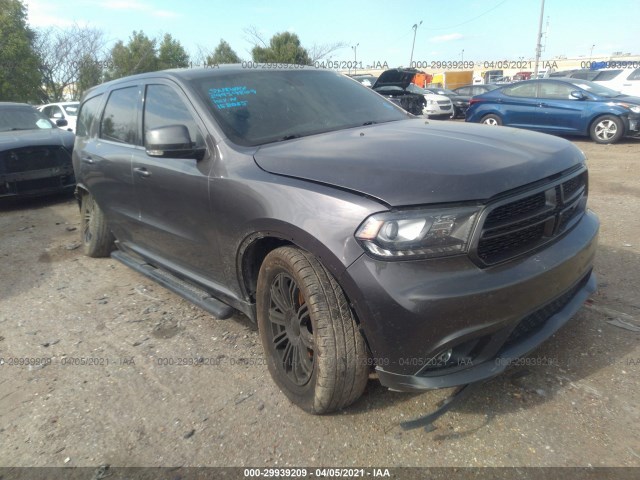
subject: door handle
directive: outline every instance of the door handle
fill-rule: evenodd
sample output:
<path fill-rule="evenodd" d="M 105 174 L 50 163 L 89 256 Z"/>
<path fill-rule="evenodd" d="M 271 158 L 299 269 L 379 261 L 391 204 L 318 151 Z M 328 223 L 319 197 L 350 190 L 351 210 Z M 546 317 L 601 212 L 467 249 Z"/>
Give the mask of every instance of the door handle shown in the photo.
<path fill-rule="evenodd" d="M 137 167 L 133 169 L 136 174 L 142 177 L 147 177 L 151 176 L 151 172 L 146 169 L 147 168 L 141 167 Z"/>
<path fill-rule="evenodd" d="M 544 103 L 539 103 L 538 106 L 541 107 L 548 107 L 548 104 Z"/>
<path fill-rule="evenodd" d="M 90 164 L 94 164 L 95 162 L 95 161 L 92 157 L 87 155 L 88 156 L 83 156 L 81 157 L 81 161 L 84 163 Z"/>

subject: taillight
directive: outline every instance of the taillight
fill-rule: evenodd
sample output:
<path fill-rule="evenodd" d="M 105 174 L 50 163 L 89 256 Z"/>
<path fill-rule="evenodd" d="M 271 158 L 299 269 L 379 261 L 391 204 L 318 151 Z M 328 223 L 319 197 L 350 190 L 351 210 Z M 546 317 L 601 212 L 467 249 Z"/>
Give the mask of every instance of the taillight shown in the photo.
<path fill-rule="evenodd" d="M 469 102 L 469 106 L 474 105 L 472 104 L 478 103 L 482 101 L 482 99 L 473 97 L 475 98 L 471 98 Z"/>

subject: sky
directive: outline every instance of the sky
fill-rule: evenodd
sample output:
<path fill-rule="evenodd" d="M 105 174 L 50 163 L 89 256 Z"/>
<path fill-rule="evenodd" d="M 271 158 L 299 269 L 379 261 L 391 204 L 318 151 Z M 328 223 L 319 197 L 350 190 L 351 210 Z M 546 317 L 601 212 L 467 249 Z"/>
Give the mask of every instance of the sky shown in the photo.
<path fill-rule="evenodd" d="M 349 61 L 356 59 L 367 66 L 379 61 L 393 67 L 409 65 L 414 34 L 413 25 L 422 22 L 415 31 L 414 61 L 507 60 L 530 59 L 535 55 L 541 0 L 421 0 L 402 2 L 380 1 L 292 0 L 178 1 L 172 0 L 26 0 L 30 25 L 35 28 L 65 27 L 75 23 L 101 29 L 110 46 L 118 40 L 126 41 L 134 30 L 141 30 L 152 38 L 168 33 L 181 42 L 190 54 L 195 54 L 199 47 L 212 51 L 222 39 L 226 40 L 242 59 L 250 60 L 251 43 L 245 30 L 254 26 L 267 41 L 273 34 L 284 31 L 296 33 L 305 47 L 341 42 L 347 45 L 333 54 L 332 60 Z M 617 51 L 640 55 L 640 30 L 636 27 L 640 14 L 640 0 L 545 0 L 543 32 L 545 31 L 543 59 L 564 55 L 570 58 L 587 57 L 607 56 Z"/>

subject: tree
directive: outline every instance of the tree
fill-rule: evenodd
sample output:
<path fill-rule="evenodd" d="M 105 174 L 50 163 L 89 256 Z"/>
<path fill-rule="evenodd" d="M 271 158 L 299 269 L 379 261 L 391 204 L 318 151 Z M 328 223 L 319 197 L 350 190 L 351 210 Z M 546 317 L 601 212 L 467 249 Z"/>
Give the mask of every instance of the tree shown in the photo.
<path fill-rule="evenodd" d="M 26 8 L 20 0 L 0 0 L 0 101 L 39 102 L 40 73 L 38 68 L 39 64 L 38 58 L 34 50 L 34 33 L 27 25 L 27 15 Z"/>
<path fill-rule="evenodd" d="M 142 31 L 138 32 L 134 31 L 126 46 L 121 40 L 117 42 L 111 50 L 111 70 L 105 75 L 106 79 L 110 80 L 130 75 L 158 70 L 159 61 L 157 57 L 156 40 L 148 38 Z"/>
<path fill-rule="evenodd" d="M 334 42 L 336 43 L 322 44 L 313 44 L 309 49 L 304 49 L 309 59 L 308 64 L 312 64 L 319 60 L 326 58 L 331 58 L 333 53 L 338 50 L 349 46 L 344 42 Z M 271 48 L 271 46 L 266 43 L 259 29 L 254 24 L 244 29 L 244 31 L 246 40 L 254 45 L 252 52 L 258 47 L 258 51 L 262 52 Z M 294 34 L 289 34 L 297 40 L 298 37 Z M 278 34 L 271 38 L 272 43 L 274 38 L 282 34 Z"/>
<path fill-rule="evenodd" d="M 80 95 L 78 88 L 78 83 L 82 71 L 84 76 L 83 81 L 86 85 L 88 71 L 97 67 L 101 70 L 99 76 L 93 71 L 90 76 L 96 83 L 84 87 L 92 86 L 100 82 L 102 68 L 106 63 L 104 52 L 105 42 L 102 31 L 84 26 L 74 25 L 65 29 L 51 28 L 38 31 L 36 38 L 36 50 L 40 58 L 40 69 L 42 77 L 43 95 L 46 102 L 57 102 L 69 99 L 78 99 Z"/>
<path fill-rule="evenodd" d="M 285 63 L 311 65 L 311 60 L 306 49 L 301 46 L 298 36 L 294 33 L 286 32 L 282 32 L 274 35 L 270 40 L 268 46 L 262 47 L 256 44 L 252 50 L 252 57 L 255 62 L 266 63 Z"/>
<path fill-rule="evenodd" d="M 208 65 L 232 64 L 241 62 L 240 58 L 237 54 L 225 40 L 221 38 L 220 42 L 214 51 L 212 55 L 207 56 L 206 60 Z"/>
<path fill-rule="evenodd" d="M 164 36 L 159 47 L 158 62 L 158 66 L 160 69 L 181 68 L 185 68 L 189 66 L 189 55 L 178 40 L 173 39 L 171 35 L 167 33 Z"/>

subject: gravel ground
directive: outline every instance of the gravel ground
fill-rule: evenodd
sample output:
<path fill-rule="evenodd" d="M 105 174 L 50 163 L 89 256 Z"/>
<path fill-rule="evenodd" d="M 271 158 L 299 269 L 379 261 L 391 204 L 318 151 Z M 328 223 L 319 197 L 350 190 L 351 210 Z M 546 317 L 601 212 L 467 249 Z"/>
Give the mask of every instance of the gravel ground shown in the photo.
<path fill-rule="evenodd" d="M 79 213 L 73 198 L 60 196 L 3 204 L 0 214 L 0 355 L 5 363 L 0 366 L 0 466 L 352 466 L 640 466 L 640 333 L 631 329 L 640 323 L 640 180 L 639 176 L 640 142 L 630 140 L 608 147 L 577 139 L 575 143 L 588 155 L 591 172 L 590 207 L 599 214 L 602 224 L 596 268 L 600 284 L 599 290 L 573 321 L 529 357 L 531 365 L 512 366 L 503 375 L 478 387 L 477 394 L 434 423 L 436 431 L 403 431 L 398 423 L 431 412 L 450 390 L 413 394 L 388 392 L 372 378 L 363 397 L 354 406 L 336 415 L 308 416 L 288 402 L 271 381 L 264 362 L 257 332 L 248 319 L 238 316 L 222 322 L 113 260 L 84 258 L 79 247 Z M 8 358 L 50 359 L 50 365 L 10 366 Z M 201 366 L 187 364 L 201 357 Z"/>

